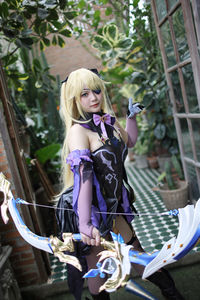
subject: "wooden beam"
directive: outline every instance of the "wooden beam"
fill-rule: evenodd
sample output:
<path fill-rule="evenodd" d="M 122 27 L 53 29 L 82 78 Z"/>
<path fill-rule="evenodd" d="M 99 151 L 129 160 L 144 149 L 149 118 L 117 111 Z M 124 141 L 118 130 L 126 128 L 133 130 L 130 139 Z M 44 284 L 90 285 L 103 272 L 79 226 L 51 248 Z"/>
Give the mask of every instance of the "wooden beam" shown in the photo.
<path fill-rule="evenodd" d="M 19 136 L 17 128 L 15 121 L 15 117 L 11 102 L 9 100 L 9 94 L 7 86 L 6 79 L 3 69 L 2 63 L 0 60 L 0 89 L 1 111 L 1 130 L 6 151 L 7 156 L 9 160 L 11 171 L 12 172 L 17 193 L 19 192 L 18 196 L 32 203 L 35 203 L 35 199 L 30 180 L 29 175 L 26 164 L 22 149 L 20 145 Z M 48 257 L 46 253 L 35 248 L 33 248 L 41 278 L 42 282 L 46 281 L 50 272 L 50 265 Z M 36 214 L 33 207 L 28 208 L 23 206 L 21 209 L 27 226 L 38 235 L 41 235 L 41 231 L 39 227 Z M 30 214 L 31 218 L 28 218 L 27 209 Z"/>

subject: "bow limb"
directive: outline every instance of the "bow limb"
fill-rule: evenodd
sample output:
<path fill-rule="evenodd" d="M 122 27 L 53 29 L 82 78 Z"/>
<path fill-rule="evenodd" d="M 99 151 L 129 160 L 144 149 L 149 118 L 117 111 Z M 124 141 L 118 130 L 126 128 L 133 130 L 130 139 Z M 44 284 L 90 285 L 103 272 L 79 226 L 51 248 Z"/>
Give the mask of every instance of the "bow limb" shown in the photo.
<path fill-rule="evenodd" d="M 177 237 L 172 238 L 164 244 L 162 248 L 154 259 L 146 265 L 143 275 L 143 280 L 161 268 L 167 265 L 175 262 L 184 257 L 195 245 L 199 241 L 200 237 L 200 198 L 195 205 L 188 205 L 183 208 L 179 208 L 179 229 Z"/>
<path fill-rule="evenodd" d="M 50 238 L 46 237 L 39 236 L 29 230 L 27 226 L 24 223 L 21 217 L 17 208 L 15 199 L 13 197 L 8 203 L 8 208 L 16 227 L 20 234 L 28 243 L 32 245 L 32 246 L 50 253 L 53 254 L 53 251 L 51 247 Z"/>
<path fill-rule="evenodd" d="M 1 206 L 1 215 L 3 220 L 6 225 L 9 219 L 7 212 L 8 212 L 8 202 L 12 197 L 12 195 L 10 189 L 10 182 L 8 182 L 3 174 L 4 173 L 0 173 L 0 190 L 3 192 L 4 196 L 4 200 Z"/>
<path fill-rule="evenodd" d="M 81 271 L 82 269 L 78 259 L 75 257 L 70 255 L 64 254 L 64 251 L 72 252 L 74 249 L 72 241 L 73 237 L 71 233 L 68 236 L 67 241 L 63 242 L 61 241 L 56 237 L 50 236 L 52 237 L 45 237 L 39 236 L 29 230 L 27 226 L 24 223 L 17 209 L 16 203 L 17 203 L 13 197 L 12 200 L 8 202 L 8 205 L 9 211 L 16 226 L 19 232 L 24 239 L 25 240 L 34 247 L 47 252 L 51 254 L 53 254 L 58 257 L 61 262 L 65 262 L 70 264 L 74 266 Z"/>
<path fill-rule="evenodd" d="M 4 223 L 7 224 L 9 220 L 8 213 L 7 215 L 8 207 L 8 206 L 6 202 L 2 202 L 4 203 L 1 205 L 1 215 Z"/>
<path fill-rule="evenodd" d="M 62 242 L 56 237 L 50 236 L 52 237 L 45 237 L 39 236 L 34 233 L 30 231 L 23 221 L 17 208 L 17 200 L 15 200 L 10 189 L 10 184 L 2 173 L 0 173 L 0 191 L 2 191 L 4 195 L 4 201 L 1 207 L 1 214 L 3 219 L 6 224 L 9 219 L 7 214 L 7 210 L 9 210 L 10 214 L 17 229 L 20 234 L 24 240 L 33 246 L 41 250 L 45 251 L 58 257 L 60 260 L 73 265 L 81 271 L 81 266 L 77 258 L 63 253 L 65 251 L 73 252 L 74 250 L 72 241 L 73 237 L 71 233 L 65 236 L 67 242 Z"/>
<path fill-rule="evenodd" d="M 3 192 L 4 196 L 4 201 L 2 205 L 1 206 L 1 213 L 4 223 L 8 222 L 9 218 L 7 214 L 7 210 L 9 210 L 11 216 L 16 227 L 20 234 L 24 239 L 25 240 L 33 246 L 40 249 L 53 254 L 53 253 L 50 242 L 50 238 L 42 237 L 37 235 L 30 231 L 24 223 L 21 217 L 17 208 L 17 202 L 14 198 L 11 191 L 10 186 L 10 182 L 6 180 L 6 179 L 2 172 L 0 175 L 0 190 Z"/>

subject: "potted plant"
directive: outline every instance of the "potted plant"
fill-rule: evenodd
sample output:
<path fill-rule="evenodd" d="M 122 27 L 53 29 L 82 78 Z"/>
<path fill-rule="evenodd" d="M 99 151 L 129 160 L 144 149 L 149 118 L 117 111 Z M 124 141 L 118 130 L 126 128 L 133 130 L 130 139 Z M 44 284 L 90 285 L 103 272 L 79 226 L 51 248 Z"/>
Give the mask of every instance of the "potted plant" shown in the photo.
<path fill-rule="evenodd" d="M 141 168 L 146 168 L 148 167 L 147 156 L 148 148 L 148 144 L 147 140 L 142 141 L 139 139 L 136 143 L 134 147 L 134 155 L 136 167 Z"/>
<path fill-rule="evenodd" d="M 175 155 L 174 154 L 171 158 L 171 163 L 167 162 L 165 163 L 164 170 L 158 178 L 158 187 L 157 192 L 158 190 L 160 194 L 167 208 L 167 209 L 171 209 L 180 208 L 186 206 L 188 203 L 188 182 L 184 180 L 184 177 L 181 166 L 179 161 Z"/>
<path fill-rule="evenodd" d="M 150 152 L 152 153 L 148 154 L 147 158 L 148 164 L 151 169 L 157 169 L 159 166 L 158 162 L 158 158 L 155 152 Z"/>
<path fill-rule="evenodd" d="M 148 151 L 147 156 L 148 166 L 153 169 L 157 169 L 159 166 L 158 162 L 158 158 L 155 148 L 155 138 L 153 133 L 152 130 L 149 130 L 149 133 L 147 138 L 148 140 Z"/>

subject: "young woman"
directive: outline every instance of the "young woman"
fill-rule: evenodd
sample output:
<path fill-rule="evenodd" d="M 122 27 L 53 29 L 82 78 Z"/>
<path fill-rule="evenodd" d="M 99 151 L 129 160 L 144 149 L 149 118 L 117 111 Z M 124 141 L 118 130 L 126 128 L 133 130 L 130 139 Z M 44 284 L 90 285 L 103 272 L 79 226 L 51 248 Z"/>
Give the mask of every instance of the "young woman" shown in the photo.
<path fill-rule="evenodd" d="M 141 111 L 141 105 L 129 103 L 129 109 L 127 119 L 126 130 L 122 128 L 116 119 L 107 98 L 105 84 L 96 70 L 78 69 L 70 74 L 68 78 L 62 83 L 61 94 L 60 113 L 65 125 L 66 132 L 62 152 L 62 178 L 65 191 L 58 202 L 58 208 L 73 206 L 74 214 L 67 211 L 58 210 L 57 215 L 61 232 L 72 231 L 81 233 L 83 243 L 77 246 L 76 253 L 81 259 L 86 258 L 88 269 L 95 268 L 98 260 L 97 254 L 103 250 L 100 244 L 100 236 L 110 239 L 110 230 L 121 234 L 126 244 L 133 245 L 135 250 L 143 251 L 130 222 L 134 219 L 129 214 L 135 210 L 133 205 L 134 199 L 134 193 L 128 183 L 124 163 L 127 153 L 127 147 L 133 147 L 137 139 L 137 134 L 136 114 Z M 166 270 L 163 269 L 147 278 L 161 288 L 162 293 L 169 299 L 183 299 L 176 289 L 173 281 Z M 104 283 L 105 279 L 98 277 L 88 279 L 88 286 L 93 299 L 110 299 L 108 293 L 104 292 L 99 293 L 99 287 Z M 77 281 L 80 281 L 80 272 L 74 270 L 70 266 L 68 276 L 68 283 L 76 299 L 81 299 L 80 287 L 78 294 L 76 287 Z M 136 264 L 134 266 L 138 273 L 142 275 L 144 267 Z M 117 215 L 118 212 L 125 215 Z"/>

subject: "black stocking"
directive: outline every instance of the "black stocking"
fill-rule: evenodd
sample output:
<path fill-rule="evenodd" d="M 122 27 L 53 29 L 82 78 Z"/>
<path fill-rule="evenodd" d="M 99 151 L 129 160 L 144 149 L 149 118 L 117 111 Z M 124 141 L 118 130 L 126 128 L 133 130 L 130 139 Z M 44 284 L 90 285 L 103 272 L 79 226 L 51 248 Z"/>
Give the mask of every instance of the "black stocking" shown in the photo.
<path fill-rule="evenodd" d="M 182 296 L 176 288 L 175 285 L 174 281 L 170 274 L 166 269 L 162 268 L 162 269 L 156 272 L 147 278 L 146 279 L 153 283 L 160 288 L 161 292 L 166 299 L 171 300 L 184 300 L 183 296 Z M 144 250 L 141 245 L 137 237 L 135 236 L 126 244 L 132 244 L 135 250 L 139 251 L 144 252 Z M 138 274 L 142 276 L 144 268 L 144 266 L 137 264 L 132 264 L 134 268 L 138 273 Z"/>
<path fill-rule="evenodd" d="M 77 268 L 76 268 L 73 266 L 69 264 L 68 263 L 67 270 L 67 280 L 70 292 L 72 293 L 76 300 L 81 300 L 81 297 L 83 289 L 84 279 L 82 278 L 85 273 L 87 272 L 87 268 L 85 258 L 83 257 L 79 257 L 79 260 L 83 269 L 81 273 Z"/>

